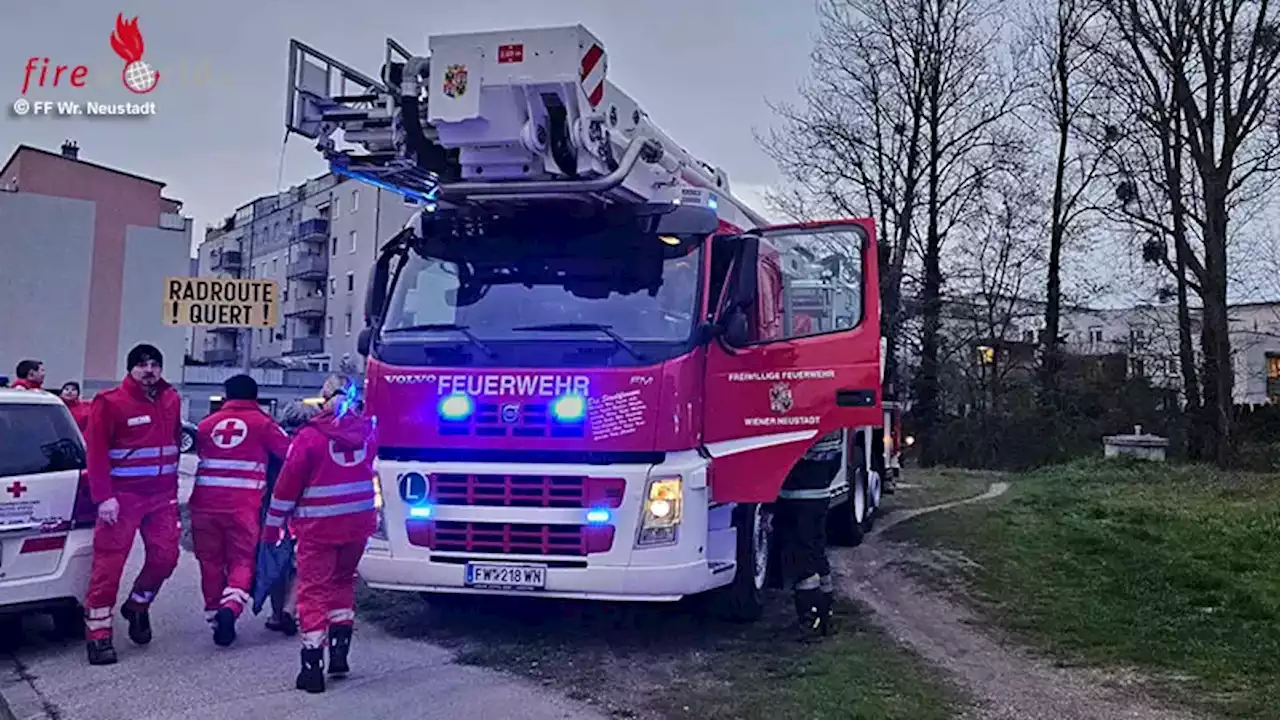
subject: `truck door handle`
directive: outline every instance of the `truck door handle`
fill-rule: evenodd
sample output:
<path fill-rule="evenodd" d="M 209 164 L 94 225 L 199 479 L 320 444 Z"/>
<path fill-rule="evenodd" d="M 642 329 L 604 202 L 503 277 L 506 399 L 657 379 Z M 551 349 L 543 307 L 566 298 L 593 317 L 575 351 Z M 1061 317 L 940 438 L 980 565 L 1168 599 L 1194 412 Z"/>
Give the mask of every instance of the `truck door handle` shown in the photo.
<path fill-rule="evenodd" d="M 875 391 L 867 389 L 840 389 L 836 391 L 836 405 L 839 407 L 870 407 L 875 405 Z"/>

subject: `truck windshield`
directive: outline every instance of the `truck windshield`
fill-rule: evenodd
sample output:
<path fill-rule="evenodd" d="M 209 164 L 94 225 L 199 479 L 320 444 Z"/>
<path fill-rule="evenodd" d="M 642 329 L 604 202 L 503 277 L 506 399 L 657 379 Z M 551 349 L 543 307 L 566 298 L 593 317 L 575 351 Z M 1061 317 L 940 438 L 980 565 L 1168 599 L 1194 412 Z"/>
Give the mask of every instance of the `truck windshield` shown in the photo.
<path fill-rule="evenodd" d="M 475 259 L 438 257 L 427 253 L 411 253 L 395 284 L 382 328 L 383 341 L 462 344 L 469 339 L 456 331 L 442 332 L 441 326 L 463 327 L 472 339 L 497 347 L 504 341 L 527 343 L 551 339 L 615 347 L 619 338 L 627 344 L 686 343 L 695 326 L 699 297 L 700 264 L 697 241 L 676 243 L 681 238 L 649 236 L 650 248 L 616 248 L 605 257 L 574 247 L 571 254 L 543 255 L 529 250 L 533 243 L 509 244 L 510 252 L 487 252 Z M 585 325 L 603 327 L 605 332 L 585 332 Z"/>

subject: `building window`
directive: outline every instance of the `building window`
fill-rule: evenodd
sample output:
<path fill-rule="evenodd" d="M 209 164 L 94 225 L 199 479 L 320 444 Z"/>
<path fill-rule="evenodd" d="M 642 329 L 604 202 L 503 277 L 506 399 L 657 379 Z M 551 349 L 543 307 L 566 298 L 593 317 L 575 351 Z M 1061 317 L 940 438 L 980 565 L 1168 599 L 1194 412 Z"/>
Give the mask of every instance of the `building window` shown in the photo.
<path fill-rule="evenodd" d="M 354 272 L 348 272 L 346 275 L 346 290 L 348 294 L 353 293 L 354 291 Z"/>
<path fill-rule="evenodd" d="M 340 201 L 333 201 L 331 207 L 332 213 L 332 217 L 336 218 L 340 216 Z"/>
<path fill-rule="evenodd" d="M 349 253 L 355 253 L 357 249 L 358 239 L 357 232 L 354 230 L 350 232 L 350 242 Z"/>
<path fill-rule="evenodd" d="M 353 214 L 358 210 L 358 203 L 359 193 L 357 188 L 356 190 L 352 190 L 351 197 L 351 210 Z"/>
<path fill-rule="evenodd" d="M 336 257 L 338 250 L 338 246 L 336 237 L 332 237 L 330 243 L 331 257 Z"/>
<path fill-rule="evenodd" d="M 350 335 L 352 331 L 352 314 L 348 311 L 345 315 L 345 331 L 346 335 Z"/>
<path fill-rule="evenodd" d="M 331 337 L 333 335 L 334 325 L 332 316 L 328 316 L 326 319 L 326 334 Z"/>
<path fill-rule="evenodd" d="M 273 258 L 271 262 L 271 275 L 273 276 L 277 274 L 278 270 L 278 258 Z"/>
<path fill-rule="evenodd" d="M 336 279 L 333 277 L 328 277 L 328 284 L 329 294 L 332 298 L 332 296 L 336 295 Z"/>
<path fill-rule="evenodd" d="M 1103 341 L 1103 333 L 1102 328 L 1098 327 L 1090 328 L 1089 333 L 1089 337 L 1091 342 L 1097 342 L 1099 343 Z"/>

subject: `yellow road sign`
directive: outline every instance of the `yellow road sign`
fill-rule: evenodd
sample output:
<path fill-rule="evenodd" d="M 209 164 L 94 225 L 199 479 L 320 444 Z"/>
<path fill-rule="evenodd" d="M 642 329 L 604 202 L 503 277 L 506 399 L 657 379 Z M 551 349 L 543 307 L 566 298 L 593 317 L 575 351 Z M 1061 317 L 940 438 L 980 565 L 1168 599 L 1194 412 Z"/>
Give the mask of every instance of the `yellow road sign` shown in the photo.
<path fill-rule="evenodd" d="M 243 279 L 196 277 L 167 277 L 165 281 L 163 312 L 165 325 L 211 327 L 275 327 L 279 322 L 279 288 L 276 281 L 267 279 Z"/>

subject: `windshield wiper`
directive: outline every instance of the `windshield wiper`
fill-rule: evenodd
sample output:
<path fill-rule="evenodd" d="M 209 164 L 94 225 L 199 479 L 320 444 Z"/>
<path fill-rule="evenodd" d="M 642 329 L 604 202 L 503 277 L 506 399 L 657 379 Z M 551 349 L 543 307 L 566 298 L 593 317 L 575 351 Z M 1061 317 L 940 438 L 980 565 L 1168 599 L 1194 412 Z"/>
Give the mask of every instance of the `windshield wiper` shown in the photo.
<path fill-rule="evenodd" d="M 423 324 L 392 328 L 383 330 L 384 334 L 415 332 L 456 332 L 466 337 L 469 342 L 480 350 L 487 356 L 491 358 L 497 358 L 496 353 L 481 341 L 470 331 L 469 326 L 446 323 L 441 324 Z"/>
<path fill-rule="evenodd" d="M 589 323 L 556 323 L 511 328 L 514 332 L 525 332 L 545 331 L 550 332 L 598 332 L 608 336 L 619 346 L 640 362 L 646 362 L 647 358 L 639 352 L 609 325 Z"/>

